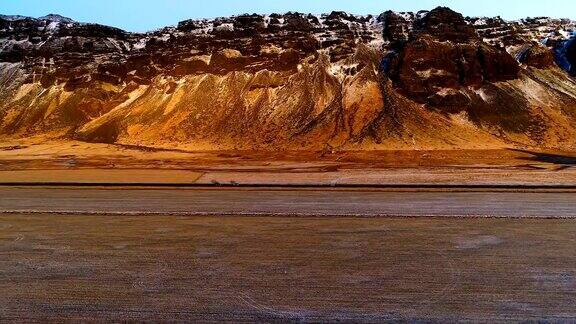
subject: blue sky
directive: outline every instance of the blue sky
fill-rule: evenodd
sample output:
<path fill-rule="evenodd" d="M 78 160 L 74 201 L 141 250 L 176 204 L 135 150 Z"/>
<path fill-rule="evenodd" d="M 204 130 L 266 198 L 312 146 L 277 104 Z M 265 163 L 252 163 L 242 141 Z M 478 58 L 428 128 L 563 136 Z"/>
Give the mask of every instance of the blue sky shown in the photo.
<path fill-rule="evenodd" d="M 17 14 L 36 17 L 52 13 L 61 14 L 79 21 L 99 23 L 118 27 L 131 31 L 145 31 L 175 24 L 179 21 L 191 18 L 207 18 L 245 13 L 264 13 L 294 11 L 320 13 L 341 10 L 359 14 L 376 14 L 389 9 L 400 11 L 414 11 L 422 9 L 430 9 L 440 5 L 448 6 L 466 15 L 480 15 L 493 16 L 500 15 L 508 19 L 515 19 L 528 16 L 544 16 L 576 18 L 576 0 L 555 0 L 549 1 L 535 0 L 369 0 L 0 0 L 0 14 Z"/>

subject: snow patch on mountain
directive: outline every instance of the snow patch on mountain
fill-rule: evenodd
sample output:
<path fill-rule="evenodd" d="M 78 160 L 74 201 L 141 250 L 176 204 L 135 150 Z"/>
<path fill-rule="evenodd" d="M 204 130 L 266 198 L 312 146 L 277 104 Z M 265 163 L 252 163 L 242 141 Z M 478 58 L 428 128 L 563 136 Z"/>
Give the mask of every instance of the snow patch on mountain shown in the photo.
<path fill-rule="evenodd" d="M 53 22 L 66 23 L 73 23 L 74 21 L 73 19 L 56 14 L 51 14 L 44 16 L 36 18 L 39 20 L 48 20 Z"/>

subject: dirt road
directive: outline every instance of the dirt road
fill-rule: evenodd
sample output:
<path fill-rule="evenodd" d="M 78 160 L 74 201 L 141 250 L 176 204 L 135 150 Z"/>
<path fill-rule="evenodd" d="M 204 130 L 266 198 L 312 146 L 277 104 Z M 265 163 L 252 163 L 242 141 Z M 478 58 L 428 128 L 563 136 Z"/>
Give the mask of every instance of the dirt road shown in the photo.
<path fill-rule="evenodd" d="M 563 191 L 545 192 L 438 192 L 406 192 L 351 190 L 285 190 L 263 189 L 175 189 L 89 188 L 65 187 L 51 188 L 1 187 L 0 192 L 0 212 L 52 212 L 101 214 L 105 213 L 124 214 L 233 215 L 333 216 L 434 216 L 525 217 L 570 218 L 576 217 L 576 193 Z"/>

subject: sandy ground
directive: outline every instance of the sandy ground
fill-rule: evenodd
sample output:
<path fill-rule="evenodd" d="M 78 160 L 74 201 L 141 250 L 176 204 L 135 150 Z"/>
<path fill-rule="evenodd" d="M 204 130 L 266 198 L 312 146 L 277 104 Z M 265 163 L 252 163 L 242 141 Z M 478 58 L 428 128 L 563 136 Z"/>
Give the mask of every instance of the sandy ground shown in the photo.
<path fill-rule="evenodd" d="M 52 321 L 73 320 L 128 321 L 132 320 L 215 321 L 338 321 L 375 322 L 389 320 L 412 321 L 464 321 L 499 322 L 534 321 L 567 322 L 576 321 L 576 223 L 572 220 L 504 219 L 373 219 L 339 218 L 179 217 L 171 216 L 127 217 L 42 215 L 0 215 L 0 321 Z"/>
<path fill-rule="evenodd" d="M 68 182 L 101 183 L 106 182 L 137 183 L 228 184 L 324 185 L 353 184 L 481 184 L 576 185 L 576 152 L 533 152 L 513 150 L 439 151 L 375 151 L 318 153 L 314 152 L 190 152 L 178 150 L 73 142 L 47 142 L 30 140 L 12 141 L 0 141 L 0 183 L 51 182 Z"/>

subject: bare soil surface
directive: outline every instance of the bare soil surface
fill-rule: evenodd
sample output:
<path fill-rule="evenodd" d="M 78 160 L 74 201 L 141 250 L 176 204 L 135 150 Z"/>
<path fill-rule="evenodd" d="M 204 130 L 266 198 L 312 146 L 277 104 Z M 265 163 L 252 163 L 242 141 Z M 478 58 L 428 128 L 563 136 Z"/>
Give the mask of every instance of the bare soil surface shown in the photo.
<path fill-rule="evenodd" d="M 258 217 L 184 217 L 170 216 L 128 217 L 43 214 L 35 215 L 0 215 L 0 321 L 91 321 L 159 320 L 192 321 L 340 321 L 371 322 L 391 320 L 412 321 L 560 321 L 576 321 L 576 249 L 576 222 L 572 220 L 512 219 L 385 219 Z"/>
<path fill-rule="evenodd" d="M 204 152 L 157 148 L 72 142 L 50 142 L 27 139 L 18 141 L 10 140 L 0 142 L 0 183 L 82 182 L 87 183 L 117 182 L 122 183 L 243 184 L 309 185 L 320 184 L 348 185 L 361 184 L 493 184 L 539 185 L 576 184 L 576 153 L 555 151 L 537 152 L 517 150 L 387 151 L 362 151 L 328 152 L 292 151 L 272 152 L 268 151 Z"/>

